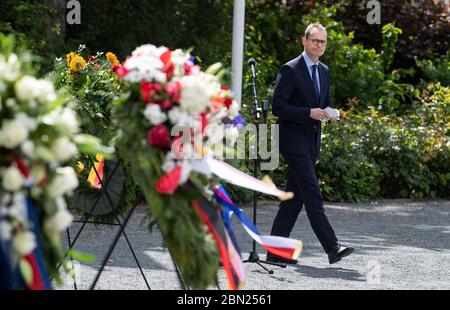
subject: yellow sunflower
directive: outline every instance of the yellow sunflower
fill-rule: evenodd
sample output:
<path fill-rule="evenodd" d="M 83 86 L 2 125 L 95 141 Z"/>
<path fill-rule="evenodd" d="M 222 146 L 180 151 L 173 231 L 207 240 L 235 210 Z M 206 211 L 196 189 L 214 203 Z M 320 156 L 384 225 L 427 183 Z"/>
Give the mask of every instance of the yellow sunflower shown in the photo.
<path fill-rule="evenodd" d="M 71 52 L 67 54 L 66 57 L 67 66 L 70 66 L 70 63 L 73 58 L 77 56 L 76 53 L 72 52 Z"/>
<path fill-rule="evenodd" d="M 79 72 L 86 66 L 86 62 L 83 57 L 79 56 L 76 56 L 71 60 L 70 65 L 70 71 L 73 72 Z"/>
<path fill-rule="evenodd" d="M 109 62 L 113 65 L 119 65 L 120 63 L 117 58 L 115 54 L 111 52 L 108 52 L 106 55 L 107 58 Z"/>

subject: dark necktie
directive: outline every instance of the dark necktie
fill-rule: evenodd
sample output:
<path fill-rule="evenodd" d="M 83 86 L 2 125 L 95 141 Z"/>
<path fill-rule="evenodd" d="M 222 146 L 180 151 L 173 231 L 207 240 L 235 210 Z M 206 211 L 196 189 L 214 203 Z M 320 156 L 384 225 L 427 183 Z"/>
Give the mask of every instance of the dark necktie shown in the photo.
<path fill-rule="evenodd" d="M 317 65 L 315 64 L 313 65 L 312 78 L 314 89 L 315 90 L 318 101 L 320 104 L 320 95 L 318 85 L 316 74 L 317 70 Z"/>

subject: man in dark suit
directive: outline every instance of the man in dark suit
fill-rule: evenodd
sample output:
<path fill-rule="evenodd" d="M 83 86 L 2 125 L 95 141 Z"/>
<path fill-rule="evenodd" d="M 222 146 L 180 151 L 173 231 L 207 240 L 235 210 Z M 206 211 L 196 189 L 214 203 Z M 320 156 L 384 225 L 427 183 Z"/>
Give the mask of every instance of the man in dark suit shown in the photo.
<path fill-rule="evenodd" d="M 324 109 L 330 105 L 329 68 L 318 60 L 325 52 L 327 40 L 326 28 L 317 23 L 308 26 L 302 39 L 304 51 L 300 56 L 290 61 L 282 66 L 277 77 L 273 96 L 272 107 L 273 115 L 278 116 L 280 151 L 287 165 L 287 178 L 286 191 L 295 193 L 294 199 L 281 202 L 272 229 L 271 235 L 288 237 L 304 204 L 308 218 L 315 233 L 328 256 L 330 265 L 353 253 L 353 248 L 340 246 L 338 242 L 334 231 L 324 211 L 322 196 L 315 173 L 315 166 L 320 152 L 321 132 L 321 121 L 333 120 Z M 298 262 L 295 260 L 288 260 L 268 253 L 266 261 L 294 264 Z"/>

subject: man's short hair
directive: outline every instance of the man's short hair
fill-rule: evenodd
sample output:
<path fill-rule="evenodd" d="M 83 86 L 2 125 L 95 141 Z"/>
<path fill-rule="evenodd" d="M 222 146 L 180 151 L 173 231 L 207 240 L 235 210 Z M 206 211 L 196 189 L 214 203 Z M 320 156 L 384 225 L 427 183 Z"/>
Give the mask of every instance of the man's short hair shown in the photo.
<path fill-rule="evenodd" d="M 322 24 L 318 23 L 311 23 L 313 24 L 309 24 L 306 29 L 305 32 L 304 36 L 307 38 L 309 38 L 313 29 L 316 28 L 320 29 L 326 32 L 327 34 L 327 29 Z"/>

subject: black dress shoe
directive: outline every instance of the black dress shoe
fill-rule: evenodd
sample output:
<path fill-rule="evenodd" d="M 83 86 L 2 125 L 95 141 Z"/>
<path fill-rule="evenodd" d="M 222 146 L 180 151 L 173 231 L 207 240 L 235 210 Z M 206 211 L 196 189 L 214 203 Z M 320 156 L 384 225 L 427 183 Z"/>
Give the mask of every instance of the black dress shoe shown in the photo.
<path fill-rule="evenodd" d="M 298 263 L 298 260 L 290 259 L 288 259 L 270 254 L 267 254 L 267 256 L 266 261 L 269 262 L 285 264 L 294 265 Z"/>
<path fill-rule="evenodd" d="M 339 262 L 342 258 L 347 256 L 354 252 L 354 248 L 350 247 L 342 247 L 340 246 L 338 250 L 334 250 L 328 254 L 329 262 L 331 264 L 333 264 Z"/>

